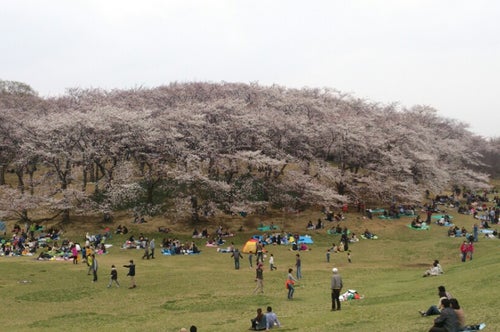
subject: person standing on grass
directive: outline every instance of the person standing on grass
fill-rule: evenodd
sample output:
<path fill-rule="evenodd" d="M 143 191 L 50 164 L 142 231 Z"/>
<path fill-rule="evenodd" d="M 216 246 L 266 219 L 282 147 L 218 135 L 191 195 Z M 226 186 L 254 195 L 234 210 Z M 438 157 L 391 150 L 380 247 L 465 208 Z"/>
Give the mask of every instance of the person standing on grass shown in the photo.
<path fill-rule="evenodd" d="M 472 260 L 473 256 L 474 249 L 474 245 L 472 241 L 470 242 L 469 243 L 467 249 L 467 255 L 469 258 L 469 260 Z"/>
<path fill-rule="evenodd" d="M 150 254 L 149 255 L 150 258 L 152 259 L 156 258 L 154 257 L 155 247 L 155 240 L 156 239 L 152 238 L 149 243 Z"/>
<path fill-rule="evenodd" d="M 93 254 L 89 254 L 91 255 L 87 255 L 86 262 L 87 262 L 88 270 L 87 275 L 90 275 L 92 271 L 93 258 Z"/>
<path fill-rule="evenodd" d="M 232 253 L 231 257 L 235 258 L 234 259 L 235 270 L 239 270 L 240 266 L 240 258 L 244 258 L 236 247 Z"/>
<path fill-rule="evenodd" d="M 255 280 L 257 284 L 256 283 L 256 288 L 254 289 L 253 294 L 256 294 L 260 289 L 260 293 L 263 293 L 263 265 L 262 263 L 258 263 L 256 270 L 256 276 Z"/>
<path fill-rule="evenodd" d="M 92 257 L 92 262 L 91 267 L 93 275 L 93 282 L 97 282 L 97 277 L 98 263 L 94 253 L 90 256 Z"/>
<path fill-rule="evenodd" d="M 254 267 L 253 266 L 253 252 L 251 251 L 249 251 L 249 256 L 248 256 L 250 268 Z"/>
<path fill-rule="evenodd" d="M 461 261 L 464 262 L 466 261 L 468 250 L 468 245 L 467 241 L 463 241 L 463 242 L 460 247 L 461 257 Z"/>
<path fill-rule="evenodd" d="M 89 244 L 86 244 L 85 249 L 85 259 L 86 259 L 91 256 L 94 252 L 92 248 L 90 246 L 90 242 L 87 240 L 86 239 L 86 243 L 88 242 Z"/>
<path fill-rule="evenodd" d="M 274 258 L 273 254 L 270 254 L 269 263 L 270 267 L 270 271 L 276 270 L 277 268 L 274 264 Z"/>
<path fill-rule="evenodd" d="M 339 297 L 340 297 L 341 290 L 343 286 L 343 283 L 341 275 L 339 273 L 337 268 L 333 268 L 332 270 L 333 274 L 331 278 L 331 289 L 332 293 L 331 296 L 332 306 L 331 311 L 340 310 L 341 310 L 341 305 Z"/>
<path fill-rule="evenodd" d="M 149 249 L 150 248 L 148 240 L 145 238 L 142 242 L 142 244 L 141 244 L 144 248 L 144 256 L 143 254 L 142 259 L 146 258 L 147 259 L 149 260 L 150 256 Z"/>
<path fill-rule="evenodd" d="M 118 279 L 118 274 L 116 269 L 114 264 L 113 266 L 112 264 L 110 276 L 110 280 L 108 286 L 106 287 L 110 288 L 111 287 L 113 282 L 115 282 L 117 287 L 119 287 L 120 286 L 117 277 Z"/>
<path fill-rule="evenodd" d="M 78 262 L 78 252 L 77 248 L 75 244 L 74 243 L 71 247 L 72 256 L 73 260 L 73 264 L 77 264 Z"/>
<path fill-rule="evenodd" d="M 296 254 L 296 261 L 295 265 L 296 269 L 296 277 L 299 281 L 302 277 L 301 270 L 301 259 L 299 254 Z"/>
<path fill-rule="evenodd" d="M 297 280 L 297 279 L 294 278 L 292 273 L 294 269 L 290 268 L 289 267 L 286 283 L 286 287 L 288 291 L 288 300 L 292 300 L 293 299 L 294 291 L 294 285 Z"/>
<path fill-rule="evenodd" d="M 256 259 L 257 263 L 261 262 L 262 263 L 264 262 L 263 253 L 263 245 L 260 239 L 256 245 Z"/>
<path fill-rule="evenodd" d="M 129 268 L 129 273 L 128 271 L 127 276 L 130 276 L 131 284 L 131 285 L 129 288 L 129 289 L 136 288 L 135 276 L 136 272 L 135 265 L 133 260 L 130 260 L 128 265 L 124 265 L 124 267 Z"/>

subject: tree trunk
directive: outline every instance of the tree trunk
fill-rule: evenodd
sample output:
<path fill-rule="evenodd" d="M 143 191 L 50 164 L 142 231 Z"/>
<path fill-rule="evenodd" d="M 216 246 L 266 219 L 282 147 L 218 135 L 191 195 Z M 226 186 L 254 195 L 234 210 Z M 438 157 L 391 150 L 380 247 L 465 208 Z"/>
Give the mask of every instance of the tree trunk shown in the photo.
<path fill-rule="evenodd" d="M 82 191 L 84 192 L 86 191 L 86 187 L 88 179 L 88 173 L 86 169 L 86 167 L 84 167 L 82 173 Z"/>
<path fill-rule="evenodd" d="M 192 221 L 193 223 L 197 223 L 199 222 L 198 205 L 197 197 L 196 196 L 192 196 L 191 198 L 192 214 Z"/>
<path fill-rule="evenodd" d="M 5 185 L 5 175 L 6 169 L 5 165 L 0 165 L 0 185 Z"/>
<path fill-rule="evenodd" d="M 68 224 L 70 221 L 70 210 L 68 209 L 64 209 L 62 213 L 62 223 L 64 224 Z"/>

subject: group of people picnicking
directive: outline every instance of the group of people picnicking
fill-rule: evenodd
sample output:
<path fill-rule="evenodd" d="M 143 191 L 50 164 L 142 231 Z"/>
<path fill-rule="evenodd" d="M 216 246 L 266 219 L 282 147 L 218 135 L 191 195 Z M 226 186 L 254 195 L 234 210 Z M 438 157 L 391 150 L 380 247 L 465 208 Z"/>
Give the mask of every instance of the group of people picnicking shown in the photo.
<path fill-rule="evenodd" d="M 440 288 L 440 304 L 431 306 L 425 311 L 421 311 L 422 316 L 439 315 L 430 331 L 458 331 L 465 328 L 474 329 L 479 329 L 482 325 L 465 326 L 465 320 L 457 300 L 452 298 L 447 292 L 443 297 L 444 287 Z M 98 267 L 96 253 L 100 249 L 105 250 L 103 239 L 105 240 L 108 234 L 94 236 L 87 234 L 85 247 L 78 250 L 77 244 L 70 242 L 63 241 L 64 252 L 68 252 L 74 263 L 78 263 L 78 251 L 81 251 L 82 259 L 89 267 L 88 274 L 93 276 L 93 282 L 97 282 L 97 271 Z M 256 286 L 253 293 L 264 293 L 264 271 L 263 267 L 264 261 L 263 248 L 265 244 L 286 244 L 290 234 L 283 232 L 275 232 L 265 237 L 266 241 L 259 241 L 256 252 L 249 255 L 250 267 L 252 267 L 252 258 L 254 253 L 257 257 L 256 261 L 255 278 Z M 348 251 L 348 261 L 351 262 L 351 258 L 348 244 L 359 241 L 354 232 L 350 234 L 346 227 L 341 228 L 339 222 L 334 228 L 336 233 L 341 234 L 340 246 L 332 243 L 332 247 L 327 249 L 327 259 L 329 263 L 330 253 Z M 269 306 L 264 314 L 259 307 L 256 317 L 251 319 L 252 329 L 259 330 L 282 326 L 276 315 Z M 302 278 L 301 268 L 302 264 L 300 254 L 296 254 L 295 275 L 293 275 L 293 269 L 289 267 L 285 285 L 288 299 L 293 301 L 296 283 Z M 472 234 L 469 234 L 463 226 L 461 232 L 466 239 L 460 247 L 462 261 L 471 260 L 474 250 L 474 242 L 478 240 L 477 230 L 479 226 L 475 223 Z M 331 281 L 332 301 L 332 311 L 341 310 L 339 295 L 343 285 L 337 268 L 334 267 Z M 180 254 L 190 251 L 194 252 L 198 250 L 194 242 L 183 244 L 178 240 L 165 238 L 162 243 L 162 247 L 166 248 L 176 254 Z M 31 239 L 20 227 L 16 225 L 11 245 L 23 245 L 27 239 L 33 240 L 34 230 L 32 234 L 30 229 Z M 150 241 L 141 234 L 138 245 L 145 250 L 144 258 L 154 258 L 154 238 Z M 444 273 L 439 261 L 435 260 L 430 268 L 424 272 L 424 277 L 437 276 Z M 129 263 L 122 266 L 128 268 L 127 276 L 130 276 L 131 282 L 130 288 L 135 288 L 135 264 L 131 259 Z M 116 267 L 112 264 L 109 276 L 109 288 L 113 283 L 119 288 L 118 273 Z M 239 259 L 244 258 L 232 242 L 229 247 L 235 262 L 235 268 L 239 269 Z M 500 201 L 497 197 L 497 209 L 480 207 L 486 211 L 489 216 L 493 216 L 491 222 L 498 223 L 498 205 Z M 208 230 L 204 229 L 200 234 L 196 229 L 193 233 L 193 238 L 204 237 L 209 238 Z M 58 240 L 59 231 L 52 230 L 44 236 L 53 240 Z M 307 228 L 321 229 L 325 226 L 320 218 L 316 225 L 309 222 Z M 217 239 L 230 235 L 219 226 L 216 232 Z M 277 269 L 272 252 L 269 257 L 269 271 Z M 367 229 L 361 234 L 367 239 L 373 238 L 374 234 Z M 128 230 L 120 225 L 117 229 L 116 234 L 126 234 Z M 426 207 L 427 211 L 436 211 L 435 203 Z M 421 222 L 419 214 L 414 220 L 418 223 Z M 128 241 L 136 242 L 132 235 Z M 3 243 L 1 250 L 5 253 L 5 247 Z M 431 213 L 427 213 L 428 221 Z M 410 211 L 414 211 L 413 206 Z"/>
<path fill-rule="evenodd" d="M 422 317 L 435 316 L 439 316 L 434 319 L 433 324 L 429 331 L 430 332 L 448 332 L 471 331 L 481 330 L 486 326 L 485 323 L 466 325 L 465 313 L 459 304 L 458 300 L 449 293 L 444 286 L 438 286 L 438 292 L 439 300 L 437 305 L 432 305 L 426 310 L 420 310 L 419 312 Z"/>
<path fill-rule="evenodd" d="M 50 228 L 45 233 L 44 228 L 34 223 L 22 229 L 17 223 L 14 227 L 10 238 L 0 238 L 1 243 L 0 250 L 0 256 L 33 256 L 38 260 L 72 260 L 76 264 L 78 256 L 74 252 L 82 253 L 82 260 L 86 260 L 85 248 L 90 247 L 94 248 L 94 255 L 106 254 L 108 246 L 106 241 L 111 235 L 108 229 L 102 233 L 94 234 L 86 233 L 84 245 L 70 239 L 61 239 L 62 232 L 55 228 Z"/>
<path fill-rule="evenodd" d="M 430 330 L 432 332 L 444 331 L 451 332 L 455 331 L 478 330 L 484 328 L 485 323 L 466 326 L 463 311 L 458 304 L 458 300 L 453 298 L 448 300 L 444 300 L 440 306 L 432 306 L 426 312 L 421 312 L 423 316 L 440 315 L 435 321 Z M 476 234 L 468 234 L 464 227 L 461 232 L 464 232 L 467 239 L 461 247 L 462 257 L 462 262 L 467 259 L 472 260 L 472 256 L 474 251 L 474 246 L 473 242 L 477 240 L 477 225 L 475 225 Z M 421 227 L 424 222 L 430 223 L 430 219 L 433 212 L 445 212 L 437 207 L 435 202 L 425 207 L 427 218 L 426 222 L 420 219 L 420 215 L 416 215 L 411 226 Z M 438 260 L 434 260 L 431 266 L 424 273 L 423 277 L 438 276 L 444 273 L 443 269 Z M 339 225 L 332 227 L 333 232 L 329 234 L 340 234 L 343 236 L 341 244 L 352 242 L 347 237 L 347 231 Z M 295 279 L 289 270 L 286 286 L 289 293 L 289 300 L 293 296 Z M 451 217 L 447 214 L 443 214 L 437 223 L 444 226 L 451 224 Z M 320 221 L 314 225 L 310 220 L 305 228 L 311 230 L 317 230 L 325 227 Z M 336 300 L 339 296 L 334 296 L 333 287 L 332 288 L 332 310 L 340 310 L 340 302 L 338 302 L 338 309 L 335 308 Z M 252 329 L 259 329 L 259 324 L 255 325 L 254 322 L 260 321 L 258 318 L 264 316 L 261 311 L 261 315 L 258 314 L 256 318 L 252 319 Z M 367 228 L 362 234 L 364 238 L 374 238 Z M 340 247 L 333 244 L 332 248 L 328 248 L 327 253 L 327 262 L 333 249 Z M 454 315 L 458 315 L 457 322 L 454 322 Z M 351 263 L 350 251 L 348 259 Z M 415 214 L 415 209 L 410 210 Z M 339 270 L 334 269 L 334 274 Z M 453 309 L 453 315 L 449 312 Z M 445 201 L 440 198 L 439 202 Z"/>
<path fill-rule="evenodd" d="M 11 232 L 12 236 L 7 236 L 7 232 L 0 236 L 0 256 L 35 256 L 37 252 L 40 248 L 48 248 L 52 257 L 59 256 L 64 257 L 67 251 L 67 243 L 60 243 L 61 230 L 52 227 L 45 231 L 44 226 L 34 223 L 30 224 L 25 224 L 23 228 L 19 224 L 15 224 Z"/>

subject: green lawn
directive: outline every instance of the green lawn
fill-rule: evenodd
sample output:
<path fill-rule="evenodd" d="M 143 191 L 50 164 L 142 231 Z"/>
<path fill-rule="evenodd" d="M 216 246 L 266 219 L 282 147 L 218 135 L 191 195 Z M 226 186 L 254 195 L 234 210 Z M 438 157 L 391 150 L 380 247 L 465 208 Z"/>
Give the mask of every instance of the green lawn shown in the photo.
<path fill-rule="evenodd" d="M 158 252 L 155 260 L 141 260 L 143 250 L 125 250 L 120 247 L 126 236 L 117 234 L 110 240 L 114 245 L 107 254 L 99 257 L 99 281 L 93 284 L 85 265 L 56 261 L 37 261 L 29 257 L 0 257 L 0 296 L 2 303 L 0 323 L 4 331 L 177 331 L 182 327 L 197 326 L 199 331 L 246 331 L 257 307 L 272 306 L 282 323 L 281 331 L 427 331 L 432 324 L 432 317 L 421 318 L 418 311 L 438 302 L 437 287 L 442 284 L 459 300 L 466 313 L 467 323 L 487 322 L 486 331 L 500 331 L 496 293 L 500 272 L 499 240 L 479 238 L 473 261 L 462 263 L 459 257 L 460 238 L 447 238 L 447 228 L 433 225 L 429 231 L 414 231 L 406 227 L 411 218 L 395 220 L 364 220 L 352 213 L 344 224 L 358 234 L 367 227 L 380 237 L 376 240 L 363 240 L 350 246 L 353 263 L 348 263 L 346 254 L 332 254 L 330 263 L 326 263 L 325 250 L 333 241 L 338 242 L 340 237 L 326 234 L 326 230 L 303 232 L 312 235 L 315 242 L 311 251 L 301 252 L 304 276 L 296 290 L 294 301 L 287 301 L 285 285 L 286 269 L 294 266 L 295 254 L 286 246 L 273 246 L 266 248 L 274 254 L 277 271 L 269 271 L 266 258 L 264 274 L 264 295 L 252 295 L 255 271 L 250 269 L 246 255 L 242 261 L 240 270 L 235 270 L 230 254 L 217 253 L 215 248 L 205 247 L 204 240 L 196 240 L 202 251 L 201 255 L 181 256 L 163 256 Z M 344 281 L 345 289 L 356 289 L 365 299 L 344 302 L 341 312 L 330 312 L 330 278 L 332 266 L 338 267 Z M 137 289 L 128 289 L 127 268 L 121 267 L 133 258 L 137 263 Z M 434 259 L 439 259 L 445 271 L 443 276 L 422 278 L 423 273 Z M 106 288 L 111 264 L 118 266 L 120 288 Z M 304 215 L 282 225 L 295 230 L 304 229 L 308 219 Z M 453 214 L 455 224 L 471 229 L 473 217 Z M 247 239 L 258 232 L 249 231 L 230 239 L 241 249 Z M 149 237 L 155 237 L 158 246 L 165 234 L 148 232 Z M 66 237 L 82 239 L 84 233 L 76 235 L 67 230 Z M 135 235 L 141 231 L 140 226 L 130 225 Z M 182 239 L 191 239 L 187 234 L 174 234 Z M 320 213 L 312 213 L 309 217 L 317 219 Z"/>

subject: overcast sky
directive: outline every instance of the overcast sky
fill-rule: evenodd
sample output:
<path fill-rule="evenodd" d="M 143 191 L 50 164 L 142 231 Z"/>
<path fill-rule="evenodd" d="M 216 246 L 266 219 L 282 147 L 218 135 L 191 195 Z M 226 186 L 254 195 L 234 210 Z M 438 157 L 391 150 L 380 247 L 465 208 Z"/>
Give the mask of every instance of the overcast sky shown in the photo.
<path fill-rule="evenodd" d="M 438 110 L 438 115 L 468 123 L 472 131 L 486 137 L 500 137 L 500 0 L 331 0 L 320 1 L 270 0 L 57 0 L 0 0 L 0 79 L 19 81 L 29 84 L 43 97 L 63 94 L 67 88 L 130 88 L 139 86 L 152 87 L 177 82 L 199 81 L 220 82 L 257 82 L 262 85 L 278 84 L 287 87 L 329 87 L 380 103 L 398 102 L 407 107 L 418 104 L 430 105 Z"/>

